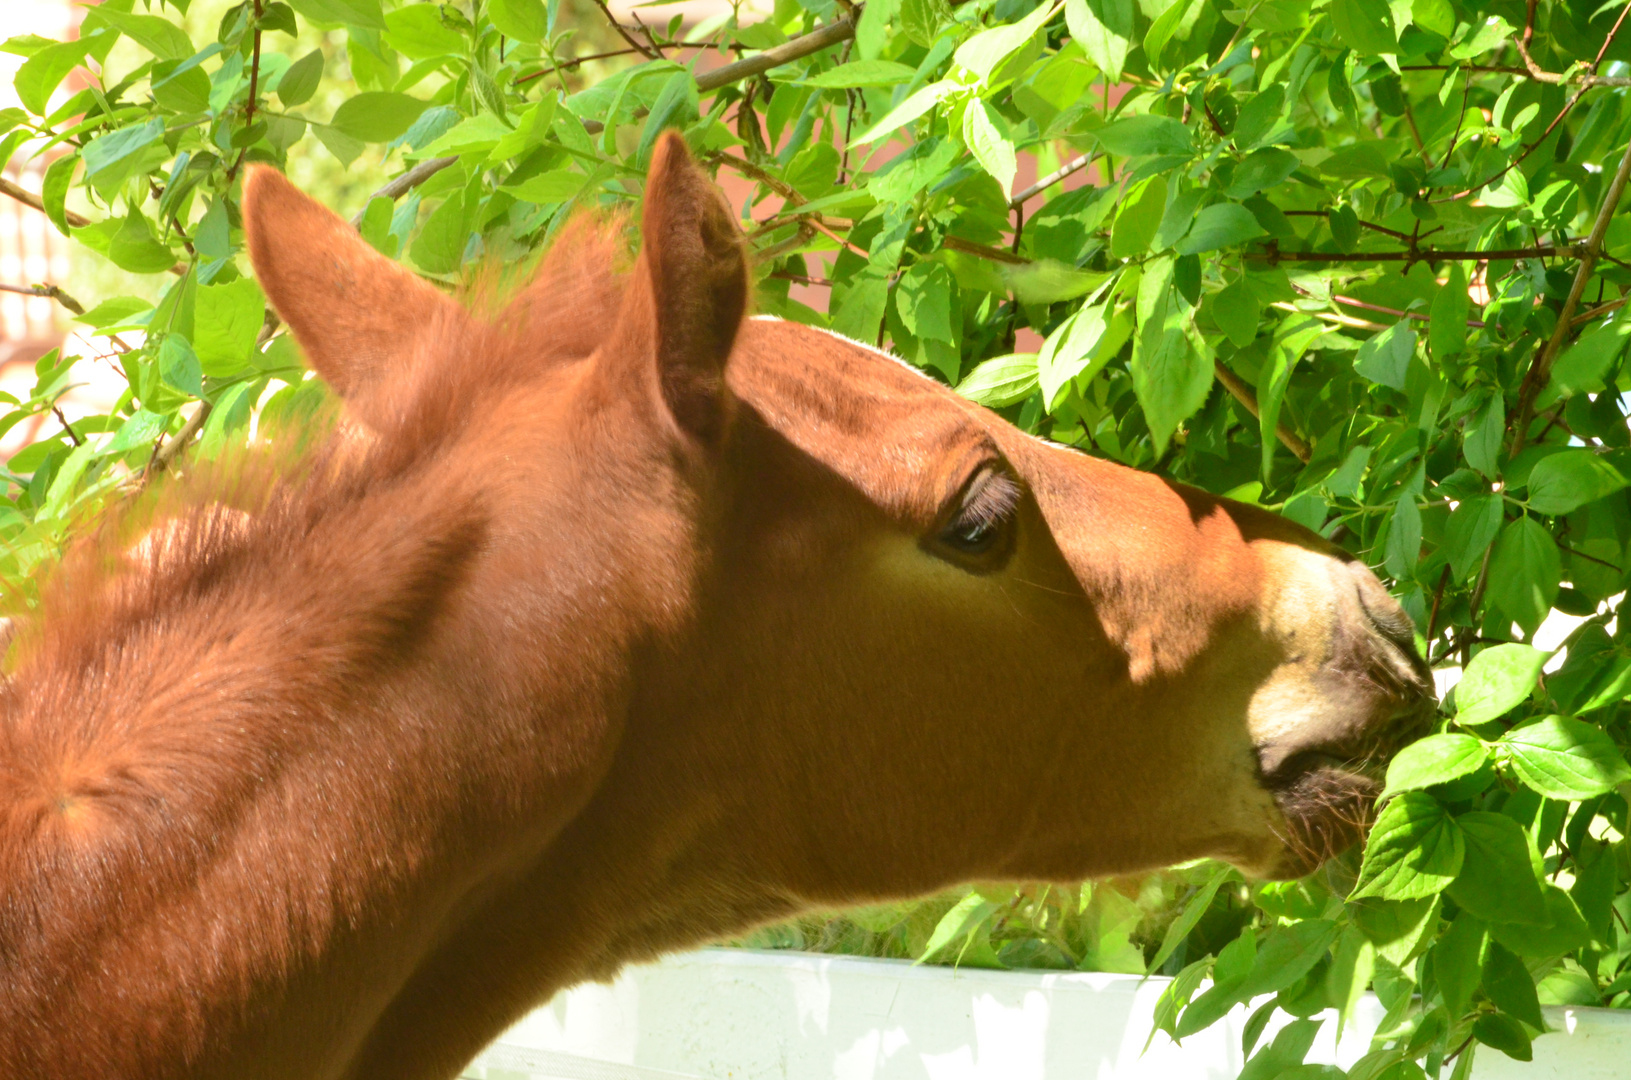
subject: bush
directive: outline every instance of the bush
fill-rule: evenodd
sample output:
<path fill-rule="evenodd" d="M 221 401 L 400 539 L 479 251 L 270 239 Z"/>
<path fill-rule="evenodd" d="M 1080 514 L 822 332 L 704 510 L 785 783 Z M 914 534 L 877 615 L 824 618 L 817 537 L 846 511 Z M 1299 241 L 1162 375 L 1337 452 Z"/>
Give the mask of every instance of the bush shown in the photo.
<path fill-rule="evenodd" d="M 634 202 L 655 135 L 678 126 L 701 159 L 749 185 L 743 220 L 758 260 L 760 309 L 880 343 L 1038 434 L 1277 510 L 1344 545 L 1387 574 L 1438 668 L 1465 667 L 1438 731 L 1397 758 L 1367 849 L 1300 883 L 1247 886 L 1229 869 L 1204 864 L 1145 884 L 984 892 L 769 931 L 764 939 L 966 962 L 1161 970 L 1174 975 L 1157 1021 L 1178 1037 L 1203 1028 L 1239 1002 L 1272 995 L 1247 1026 L 1251 1075 L 1268 1079 L 1301 1062 L 1311 1024 L 1255 1048 L 1272 1012 L 1345 1014 L 1369 986 L 1389 1009 L 1373 1050 L 1350 1077 L 1468 1076 L 1477 1045 L 1527 1059 L 1545 1001 L 1621 1005 L 1631 999 L 1626 697 L 1631 654 L 1619 615 L 1631 529 L 1631 443 L 1622 407 L 1631 229 L 1615 212 L 1631 163 L 1623 12 L 1581 4 L 1503 0 L 1257 0 L 1241 9 L 1197 0 L 870 0 L 777 0 L 770 18 L 611 28 L 599 14 L 575 28 L 557 0 L 382 4 L 379 0 L 251 0 L 225 10 L 111 0 L 87 12 L 77 41 L 12 38 L 21 108 L 0 111 L 1 160 L 50 159 L 38 198 L 56 227 L 131 276 L 130 296 L 57 297 L 81 324 L 113 337 L 129 388 L 109 415 L 81 418 L 8 462 L 0 571 L 18 605 L 75 520 L 148 476 L 247 439 L 253 418 L 311 408 L 322 398 L 244 267 L 237 181 L 254 160 L 290 168 L 350 212 L 372 246 L 451 286 L 473 261 L 515 262 L 545 243 L 574 209 Z M 52 408 L 86 358 L 50 354 L 27 401 L 9 401 L 0 428 Z M 1531 644 L 1554 610 L 1582 619 L 1557 650 Z"/>

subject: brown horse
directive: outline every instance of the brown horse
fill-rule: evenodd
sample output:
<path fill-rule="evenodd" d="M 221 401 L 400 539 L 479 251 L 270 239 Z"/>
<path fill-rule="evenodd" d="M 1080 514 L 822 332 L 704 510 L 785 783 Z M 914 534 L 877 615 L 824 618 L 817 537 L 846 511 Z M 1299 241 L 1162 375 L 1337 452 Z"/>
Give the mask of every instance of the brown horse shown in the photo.
<path fill-rule="evenodd" d="M 631 274 L 615 274 L 616 227 L 579 224 L 508 308 L 479 318 L 366 246 L 340 220 L 264 168 L 248 177 L 244 206 L 251 255 L 267 294 L 347 410 L 335 435 L 290 474 L 180 483 L 158 540 L 71 555 L 14 647 L 14 670 L 0 695 L 0 1077 L 442 1079 L 556 988 L 808 907 L 912 896 L 967 880 L 1076 879 L 1216 855 L 1258 875 L 1297 875 L 1351 840 L 1371 784 L 1348 767 L 1386 750 L 1418 722 L 1429 697 L 1405 618 L 1368 571 L 1281 518 L 1037 441 L 880 352 L 800 325 L 744 318 L 750 277 L 739 232 L 714 187 L 671 135 L 659 144 L 645 194 L 642 252 Z"/>

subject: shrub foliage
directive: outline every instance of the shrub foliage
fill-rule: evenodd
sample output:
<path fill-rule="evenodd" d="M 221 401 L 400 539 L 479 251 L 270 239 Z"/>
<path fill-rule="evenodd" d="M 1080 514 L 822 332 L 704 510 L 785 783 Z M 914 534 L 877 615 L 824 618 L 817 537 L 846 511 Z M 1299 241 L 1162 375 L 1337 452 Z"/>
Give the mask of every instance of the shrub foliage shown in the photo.
<path fill-rule="evenodd" d="M 1614 213 L 1631 166 L 1625 6 L 1568 0 L 882 0 L 777 0 L 768 17 L 739 11 L 685 30 L 658 5 L 620 26 L 598 7 L 577 20 L 555 0 L 245 0 L 216 16 L 177 0 L 105 0 L 69 41 L 13 37 L 19 107 L 0 112 L 0 160 L 47 159 L 42 191 L 4 190 L 41 205 L 55 227 L 143 284 L 147 295 L 74 298 L 46 283 L 27 283 L 112 342 L 109 358 L 48 354 L 27 400 L 4 398 L 0 430 L 52 409 L 89 363 L 115 363 L 129 386 L 111 413 L 65 422 L 5 464 L 0 570 L 17 605 L 76 520 L 163 470 L 248 439 L 256 417 L 299 415 L 322 399 L 245 268 L 237 185 L 247 162 L 330 162 L 398 177 L 349 209 L 370 245 L 451 286 L 472 262 L 522 260 L 579 208 L 636 202 L 656 133 L 677 126 L 701 158 L 750 185 L 742 219 L 757 259 L 759 309 L 880 343 L 1038 434 L 1277 510 L 1343 544 L 1388 576 L 1438 668 L 1464 668 L 1436 732 L 1398 756 L 1368 845 L 1304 882 L 1259 886 L 1208 863 L 1133 887 L 993 891 L 774 930 L 767 939 L 937 960 L 1171 973 L 1157 1026 L 1183 1038 L 1246 1002 L 1250 1077 L 1340 1075 L 1302 1062 L 1316 1029 L 1374 987 L 1388 1014 L 1353 1078 L 1467 1077 L 1479 1046 L 1527 1060 L 1547 1003 L 1623 1004 L 1631 991 L 1626 705 L 1631 653 L 1618 613 L 1631 537 L 1631 443 L 1623 410 L 1631 223 Z M 1582 618 L 1558 649 L 1537 649 L 1532 636 L 1555 611 Z"/>

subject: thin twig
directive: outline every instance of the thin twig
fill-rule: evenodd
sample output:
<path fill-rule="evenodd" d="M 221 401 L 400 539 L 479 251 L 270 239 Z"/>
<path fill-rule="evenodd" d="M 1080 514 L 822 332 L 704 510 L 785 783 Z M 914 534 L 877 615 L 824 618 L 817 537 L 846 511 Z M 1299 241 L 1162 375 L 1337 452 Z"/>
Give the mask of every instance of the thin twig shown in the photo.
<path fill-rule="evenodd" d="M 1260 417 L 1258 402 L 1253 388 L 1220 361 L 1214 360 L 1215 377 L 1247 410 L 1254 417 Z M 1305 465 L 1311 460 L 1312 447 L 1282 420 L 1276 423 L 1276 436 Z"/>
<path fill-rule="evenodd" d="M 869 259 L 869 254 L 847 239 L 839 235 L 813 216 L 801 219 L 814 229 L 824 234 L 864 260 Z"/>
<path fill-rule="evenodd" d="M 559 62 L 555 66 L 538 70 L 518 77 L 514 81 L 515 86 L 562 71 L 574 69 L 582 64 L 591 61 L 638 53 L 642 51 L 632 47 L 586 55 Z"/>
<path fill-rule="evenodd" d="M 799 248 L 807 243 L 814 231 L 807 221 L 800 221 L 797 231 L 790 237 L 754 252 L 755 261 L 761 264 L 772 262 L 786 254 Z"/>
<path fill-rule="evenodd" d="M 594 0 L 597 5 L 603 13 L 608 21 L 622 38 L 635 50 L 649 59 L 654 60 L 661 59 L 661 53 L 653 50 L 637 41 L 631 32 L 614 17 L 605 0 Z"/>
<path fill-rule="evenodd" d="M 1361 219 L 1357 221 L 1361 227 L 1408 242 L 1411 238 L 1410 234 L 1389 228 L 1376 223 Z M 1323 218 L 1328 218 L 1329 212 L 1321 210 L 1285 210 L 1281 212 L 1287 216 L 1299 216 Z"/>
<path fill-rule="evenodd" d="M 249 92 L 245 110 L 245 128 L 246 134 L 253 124 L 254 113 L 258 94 L 258 77 L 261 55 L 261 28 L 259 23 L 262 13 L 262 0 L 254 0 L 254 16 L 256 21 L 253 36 L 251 74 Z M 226 179 L 229 184 L 234 180 L 246 157 L 249 146 L 245 144 L 226 173 Z"/>
<path fill-rule="evenodd" d="M 1524 147 L 1521 152 L 1502 168 L 1481 182 L 1452 195 L 1430 201 L 1438 203 L 1454 201 L 1472 194 L 1499 180 L 1525 160 L 1551 136 L 1588 90 L 1595 86 L 1605 84 L 1592 79 L 1618 33 L 1631 7 L 1628 2 L 1608 32 L 1594 59 L 1587 67 L 1588 79 L 1582 82 L 1551 120 L 1538 138 Z M 1535 0 L 1528 0 L 1526 22 L 1523 33 L 1515 45 L 1532 77 L 1545 81 L 1551 81 L 1533 60 L 1529 52 L 1529 45 L 1532 39 Z"/>
<path fill-rule="evenodd" d="M 1593 308 L 1574 316 L 1572 321 L 1574 326 L 1579 326 L 1591 321 L 1599 316 L 1608 314 L 1626 305 L 1629 298 L 1622 298 Z"/>
<path fill-rule="evenodd" d="M 1320 311 L 1306 311 L 1289 302 L 1278 301 L 1270 304 L 1271 307 L 1291 313 L 1308 316 L 1351 328 L 1380 332 L 1389 328 L 1382 324 L 1334 312 Z"/>
<path fill-rule="evenodd" d="M 372 193 L 364 203 L 364 209 L 358 212 L 351 220 L 353 227 L 359 227 L 367 206 L 374 198 L 385 197 L 394 201 L 424 182 L 438 172 L 456 163 L 458 159 L 457 155 L 430 159 L 420 163 Z"/>
<path fill-rule="evenodd" d="M 80 303 L 57 286 L 44 284 L 22 286 L 0 283 L 0 291 L 24 295 L 54 299 L 76 315 L 83 315 L 86 311 Z"/>
<path fill-rule="evenodd" d="M 1245 253 L 1246 258 L 1258 261 L 1277 262 L 1345 263 L 1388 262 L 1424 262 L 1474 260 L 1509 260 L 1555 256 L 1578 256 L 1581 252 L 1579 245 L 1541 245 L 1528 248 L 1480 251 L 1424 248 L 1412 251 L 1344 254 L 1306 251 L 1285 252 L 1273 247 L 1263 251 Z"/>
<path fill-rule="evenodd" d="M 846 17 L 826 26 L 750 57 L 698 75 L 695 80 L 698 90 L 705 93 L 804 57 L 853 37 L 856 28 L 853 19 Z"/>
<path fill-rule="evenodd" d="M 187 445 L 203 426 L 212 409 L 211 403 L 206 400 L 200 402 L 199 406 L 174 437 L 155 450 L 144 471 L 144 480 L 164 471 Z"/>
<path fill-rule="evenodd" d="M 1574 282 L 1559 314 L 1553 332 L 1531 365 L 1520 389 L 1512 454 L 1517 454 L 1523 447 L 1534 401 L 1549 379 L 1553 363 L 1572 327 L 1572 319 L 1604 243 L 1610 222 L 1631 174 L 1631 141 L 1625 152 L 1600 206 L 1591 232 L 1584 245 Z"/>
<path fill-rule="evenodd" d="M 1007 251 L 963 239 L 949 234 L 943 241 L 944 247 L 970 254 L 989 260 L 1010 265 L 1029 265 L 1031 261 Z"/>
<path fill-rule="evenodd" d="M 83 445 L 83 440 L 72 427 L 68 420 L 62 412 L 59 406 L 53 404 L 51 410 L 62 425 L 65 431 L 76 447 Z"/>
<path fill-rule="evenodd" d="M 1373 304 L 1342 295 L 1333 294 L 1331 299 L 1343 305 L 1414 320 L 1425 322 L 1430 321 L 1431 316 L 1415 312 L 1408 312 Z M 1486 324 L 1480 320 L 1466 319 L 1466 325 L 1470 328 L 1484 329 Z"/>
<path fill-rule="evenodd" d="M 0 177 L 0 192 L 41 212 L 45 212 L 42 198 L 7 179 Z M 71 210 L 64 210 L 64 219 L 72 228 L 81 228 L 94 224 L 91 220 Z M 187 264 L 179 262 L 169 268 L 169 272 L 181 276 L 187 272 Z"/>
<path fill-rule="evenodd" d="M 1435 590 L 1426 635 L 1426 642 L 1432 642 L 1436 636 L 1437 626 L 1443 595 L 1451 574 L 1451 565 L 1446 564 L 1441 574 L 1440 579 Z"/>
<path fill-rule="evenodd" d="M 1010 208 L 1015 209 L 1037 194 L 1056 184 L 1088 165 L 1099 155 L 1089 153 L 1081 155 L 1012 197 L 1009 201 Z"/>
<path fill-rule="evenodd" d="M 41 196 L 30 192 L 8 179 L 0 176 L 0 192 L 9 196 L 43 213 L 45 209 Z M 64 218 L 71 227 L 80 228 L 92 225 L 91 220 L 71 210 L 65 210 Z"/>
<path fill-rule="evenodd" d="M 1450 70 L 1458 67 L 1465 71 L 1479 73 L 1504 74 L 1556 85 L 1578 85 L 1626 88 L 1631 86 L 1631 77 L 1584 75 L 1572 76 L 1540 70 L 1531 71 L 1521 67 L 1496 65 L 1432 64 L 1400 65 L 1400 71 Z"/>

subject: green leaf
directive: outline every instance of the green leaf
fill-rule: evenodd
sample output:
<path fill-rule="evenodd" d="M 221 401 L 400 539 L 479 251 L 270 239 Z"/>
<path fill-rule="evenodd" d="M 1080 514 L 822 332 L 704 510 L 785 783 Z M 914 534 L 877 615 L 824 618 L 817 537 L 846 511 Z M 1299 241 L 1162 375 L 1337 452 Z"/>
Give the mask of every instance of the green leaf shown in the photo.
<path fill-rule="evenodd" d="M 854 60 L 804 80 L 804 85 L 825 89 L 838 89 L 891 86 L 912 81 L 917 70 L 907 65 L 885 60 Z"/>
<path fill-rule="evenodd" d="M 1547 797 L 1568 801 L 1580 801 L 1604 794 L 1631 778 L 1631 769 L 1610 737 L 1598 727 L 1576 719 L 1559 716 L 1550 716 L 1510 731 L 1502 740 L 1515 770 L 1529 787 Z"/>
<path fill-rule="evenodd" d="M 257 283 L 251 278 L 241 278 L 228 284 L 199 286 L 195 312 L 195 328 L 192 345 L 204 374 L 214 377 L 231 376 L 246 366 L 264 320 L 265 299 Z"/>
<path fill-rule="evenodd" d="M 166 336 L 160 348 L 158 357 L 163 383 L 194 397 L 202 397 L 203 393 L 201 365 L 190 344 L 185 337 L 173 333 Z"/>
<path fill-rule="evenodd" d="M 1333 27 L 1340 42 L 1351 48 L 1358 56 L 1372 56 L 1397 53 L 1398 40 L 1387 3 L 1382 0 L 1332 0 L 1329 10 Z"/>
<path fill-rule="evenodd" d="M 1512 643 L 1489 647 L 1472 658 L 1455 690 L 1458 724 L 1477 725 L 1499 717 L 1529 698 L 1551 653 L 1527 645 Z"/>
<path fill-rule="evenodd" d="M 1450 563 L 1456 581 L 1464 581 L 1475 566 L 1479 565 L 1485 552 L 1500 530 L 1504 512 L 1504 500 L 1500 494 L 1487 493 L 1466 498 L 1452 512 L 1445 526 L 1445 538 L 1441 549 Z"/>
<path fill-rule="evenodd" d="M 1120 81 L 1125 61 L 1134 32 L 1135 5 L 1132 0 L 1066 0 L 1065 17 L 1071 37 L 1080 44 L 1093 63 L 1115 83 Z"/>
<path fill-rule="evenodd" d="M 1261 307 L 1243 275 L 1216 293 L 1210 306 L 1213 320 L 1237 348 L 1246 348 L 1255 340 L 1261 315 Z"/>
<path fill-rule="evenodd" d="M 1203 209 L 1188 233 L 1175 246 L 1180 255 L 1199 254 L 1235 245 L 1264 234 L 1255 216 L 1244 207 L 1234 203 L 1218 203 Z"/>
<path fill-rule="evenodd" d="M 132 273 L 149 274 L 162 272 L 174 265 L 175 259 L 169 248 L 158 241 L 147 218 L 133 211 L 124 218 L 113 218 L 82 228 L 72 230 L 73 237 L 104 256 L 117 266 Z"/>
<path fill-rule="evenodd" d="M 1259 372 L 1259 428 L 1261 451 L 1261 470 L 1264 484 L 1270 483 L 1274 452 L 1279 444 L 1276 435 L 1281 409 L 1293 369 L 1309 343 L 1322 334 L 1325 329 L 1315 320 L 1295 317 L 1284 322 L 1277 334 L 1268 363 Z"/>
<path fill-rule="evenodd" d="M 1278 85 L 1268 85 L 1251 97 L 1240 107 L 1231 139 L 1237 148 L 1248 151 L 1271 133 L 1284 114 L 1286 97 L 1284 89 Z"/>
<path fill-rule="evenodd" d="M 125 420 L 113 438 L 100 452 L 104 455 L 116 455 L 149 443 L 167 427 L 167 416 L 140 409 Z"/>
<path fill-rule="evenodd" d="M 1371 896 L 1386 900 L 1406 900 L 1432 897 L 1449 885 L 1462 868 L 1464 852 L 1460 829 L 1433 797 L 1416 791 L 1401 793 L 1384 807 L 1368 837 L 1360 874 L 1352 895 L 1355 899 Z"/>
<path fill-rule="evenodd" d="M 1211 907 L 1212 902 L 1219 888 L 1234 876 L 1233 868 L 1225 864 L 1217 865 L 1208 880 L 1185 905 L 1183 913 L 1169 924 L 1155 956 L 1147 967 L 1150 973 L 1158 971 L 1168 958 Z"/>
<path fill-rule="evenodd" d="M 1143 46 L 1146 60 L 1152 70 L 1158 69 L 1161 53 L 1172 36 L 1197 0 L 1174 0 L 1171 4 L 1154 19 L 1143 40 Z"/>
<path fill-rule="evenodd" d="M 924 260 L 915 264 L 901 276 L 895 292 L 896 308 L 908 331 L 917 337 L 956 345 L 958 328 L 953 326 L 953 293 L 956 286 L 949 271 L 941 264 Z"/>
<path fill-rule="evenodd" d="M 1513 1059 L 1526 1062 L 1534 1060 L 1530 1037 L 1515 1018 L 1499 1013 L 1485 1013 L 1477 1018 L 1473 1026 L 1473 1035 L 1482 1043 L 1500 1051 Z"/>
<path fill-rule="evenodd" d="M 1527 207 L 1530 199 L 1526 178 L 1520 169 L 1511 169 L 1497 183 L 1485 189 L 1483 193 L 1483 200 L 1486 205 L 1502 209 L 1510 209 Z"/>
<path fill-rule="evenodd" d="M 981 362 L 956 388 L 964 397 L 992 408 L 1001 408 L 1015 404 L 1027 398 L 1038 389 L 1039 379 L 1036 353 L 1019 353 L 1000 356 Z"/>
<path fill-rule="evenodd" d="M 924 87 L 910 95 L 864 132 L 851 140 L 851 144 L 858 146 L 874 141 L 881 136 L 893 134 L 932 109 L 944 98 L 960 88 L 954 82 L 940 81 Z"/>
<path fill-rule="evenodd" d="M 1561 557 L 1553 536 L 1539 523 L 1528 516 L 1507 524 L 1498 538 L 1491 561 L 1487 589 L 1487 597 L 1530 634 L 1545 618 L 1557 596 L 1561 578 Z"/>
<path fill-rule="evenodd" d="M 1462 1016 L 1482 979 L 1483 958 L 1488 939 L 1486 925 L 1476 917 L 1464 912 L 1455 918 L 1448 930 L 1434 945 L 1431 955 L 1434 977 L 1451 1016 Z"/>
<path fill-rule="evenodd" d="M 1189 333 L 1187 308 L 1171 283 L 1175 261 L 1169 256 L 1147 262 L 1140 280 L 1137 303 L 1138 327 L 1131 364 L 1135 394 L 1143 411 L 1158 452 L 1162 452 L 1178 426 L 1204 403 L 1213 382 L 1213 359 L 1196 348 Z"/>
<path fill-rule="evenodd" d="M 462 194 L 456 192 L 441 203 L 426 220 L 408 252 L 414 263 L 427 272 L 438 274 L 453 273 L 461 266 L 467 243 L 467 231 L 465 223 L 465 206 Z"/>
<path fill-rule="evenodd" d="M 288 0 L 292 7 L 309 19 L 319 22 L 336 23 L 382 31 L 388 30 L 388 25 L 381 11 L 379 0 Z"/>
<path fill-rule="evenodd" d="M 924 48 L 931 47 L 944 26 L 951 21 L 952 13 L 947 0 L 902 0 L 900 7 L 900 18 L 903 31 L 912 42 Z"/>
<path fill-rule="evenodd" d="M 1530 858 L 1528 841 L 1521 826 L 1512 819 L 1501 814 L 1475 810 L 1455 819 L 1464 841 L 1465 855 L 1459 874 L 1446 891 L 1461 908 L 1488 922 L 1544 925 L 1549 921 L 1545 903 Z"/>
<path fill-rule="evenodd" d="M 1500 475 L 1499 458 L 1505 427 L 1504 398 L 1498 390 L 1492 394 L 1484 407 L 1466 421 L 1464 432 L 1463 452 L 1469 464 L 1485 476 L 1493 479 Z"/>
<path fill-rule="evenodd" d="M 366 144 L 361 140 L 352 137 L 329 125 L 313 124 L 312 131 L 325 148 L 339 160 L 344 167 L 348 167 L 366 148 Z"/>
<path fill-rule="evenodd" d="M 43 117 L 47 112 L 50 96 L 68 74 L 82 63 L 94 43 L 94 38 L 83 37 L 78 40 L 52 45 L 37 52 L 19 67 L 13 79 L 13 87 L 18 99 L 32 113 Z"/>
<path fill-rule="evenodd" d="M 1627 341 L 1631 336 L 1631 317 L 1623 307 L 1607 319 L 1590 326 L 1560 355 L 1552 368 L 1549 383 L 1536 402 L 1539 407 L 1546 407 L 1557 399 L 1569 397 L 1582 392 L 1595 392 L 1604 389 L 1607 376 L 1624 353 Z"/>
<path fill-rule="evenodd" d="M 683 128 L 694 122 L 698 115 L 698 91 L 690 73 L 684 70 L 673 72 L 665 82 L 646 119 L 635 154 L 636 160 L 647 161 L 658 137 L 665 129 L 675 127 Z"/>
<path fill-rule="evenodd" d="M 1308 973 L 1325 956 L 1341 930 L 1335 921 L 1324 919 L 1304 919 L 1290 924 L 1271 927 L 1257 948 L 1254 966 L 1250 974 L 1237 990 L 1239 997 L 1245 999 L 1285 989 Z"/>
<path fill-rule="evenodd" d="M 985 101 L 976 99 L 970 101 L 964 113 L 963 135 L 966 143 L 981 166 L 997 181 L 1005 195 L 1011 191 L 1017 167 L 1014 145 L 1003 132 L 993 111 Z"/>
<path fill-rule="evenodd" d="M 1535 1028 L 1544 1030 L 1545 1026 L 1534 984 L 1522 960 L 1497 942 L 1490 942 L 1485 955 L 1481 984 L 1484 991 L 1493 1003 L 1504 1012 Z"/>
<path fill-rule="evenodd" d="M 230 226 L 225 201 L 218 198 L 210 204 L 205 214 L 195 226 L 193 240 L 195 249 L 202 257 L 212 259 L 225 259 L 231 255 L 230 236 Z"/>
<path fill-rule="evenodd" d="M 1455 11 L 1448 0 L 1412 0 L 1411 7 L 1412 18 L 1415 24 L 1446 39 L 1452 37 L 1456 23 Z"/>
<path fill-rule="evenodd" d="M 1415 348 L 1416 334 L 1408 329 L 1405 321 L 1401 320 L 1385 330 L 1375 334 L 1361 345 L 1357 353 L 1354 366 L 1360 375 L 1374 383 L 1402 391 L 1406 388 L 1406 377 Z"/>
<path fill-rule="evenodd" d="M 146 312 L 151 312 L 154 306 L 150 301 L 136 297 L 122 296 L 108 299 L 98 304 L 82 315 L 76 317 L 75 321 L 83 323 L 99 331 L 106 328 L 126 324 L 131 317 Z"/>
<path fill-rule="evenodd" d="M 533 176 L 514 185 L 504 185 L 503 189 L 526 201 L 542 204 L 560 203 L 576 196 L 583 188 L 589 178 L 580 173 L 563 168 Z"/>
<path fill-rule="evenodd" d="M 1164 214 L 1168 189 L 1167 180 L 1160 175 L 1144 180 L 1119 207 L 1111 235 L 1110 250 L 1113 257 L 1122 259 L 1136 257 L 1147 253 Z"/>
<path fill-rule="evenodd" d="M 324 57 L 321 51 L 314 49 L 287 69 L 278 85 L 277 94 L 283 105 L 290 108 L 303 104 L 311 99 L 319 85 L 323 73 Z"/>
<path fill-rule="evenodd" d="M 105 4 L 92 9 L 94 14 L 87 14 L 87 23 L 93 19 L 109 25 L 156 57 L 171 60 L 183 60 L 193 55 L 196 51 L 186 33 L 169 19 L 154 15 L 145 15 L 121 11 Z"/>
<path fill-rule="evenodd" d="M 1546 881 L 1541 886 L 1548 917 L 1545 925 L 1537 926 L 1508 923 L 1491 924 L 1491 937 L 1521 956 L 1555 956 L 1574 951 L 1590 943 L 1592 932 L 1571 894 Z"/>
<path fill-rule="evenodd" d="M 1429 347 L 1434 357 L 1439 360 L 1466 352 L 1469 329 L 1467 322 L 1470 310 L 1470 300 L 1465 273 L 1460 263 L 1451 263 L 1445 284 L 1435 294 L 1430 315 Z"/>
<path fill-rule="evenodd" d="M 45 212 L 54 225 L 63 236 L 72 236 L 66 217 L 66 196 L 80 160 L 75 154 L 64 154 L 52 162 L 47 168 L 42 179 L 41 197 Z"/>
<path fill-rule="evenodd" d="M 1081 309 L 1049 336 L 1039 354 L 1037 363 L 1039 383 L 1045 404 L 1050 408 L 1056 407 L 1064 387 L 1084 373 L 1091 363 L 1097 369 L 1110 358 L 1099 354 L 1098 348 L 1105 338 L 1109 323 L 1109 305 L 1102 303 Z"/>
<path fill-rule="evenodd" d="M 1446 783 L 1476 772 L 1490 759 L 1489 751 L 1480 740 L 1468 735 L 1451 733 L 1432 735 L 1408 745 L 1398 752 L 1388 766 L 1382 800 L 1403 792 L 1418 790 Z"/>
<path fill-rule="evenodd" d="M 1300 161 L 1288 151 L 1277 148 L 1265 148 L 1252 152 L 1236 167 L 1227 192 L 1231 198 L 1244 199 L 1280 184 L 1300 167 Z"/>
<path fill-rule="evenodd" d="M 384 17 L 388 28 L 385 39 L 394 48 L 415 60 L 424 60 L 463 53 L 470 47 L 465 35 L 450 25 L 438 4 L 418 3 L 385 13 Z"/>
<path fill-rule="evenodd" d="M 1270 1045 L 1257 1053 L 1242 1069 L 1236 1080 L 1334 1080 L 1331 1073 L 1317 1073 L 1312 1076 L 1300 1076 L 1300 1067 L 1321 1027 L 1321 1021 L 1313 1019 L 1294 1020 L 1279 1031 Z"/>
<path fill-rule="evenodd" d="M 954 55 L 956 63 L 973 73 L 983 84 L 1001 62 L 1029 41 L 1054 12 L 1051 4 L 1043 3 L 1019 22 L 984 30 L 971 36 L 959 46 Z"/>
<path fill-rule="evenodd" d="M 164 133 L 164 122 L 159 119 L 153 119 L 144 124 L 117 129 L 88 142 L 80 154 L 86 165 L 87 177 L 92 177 L 114 166 L 162 137 Z"/>
<path fill-rule="evenodd" d="M 976 932 L 981 923 L 997 909 L 998 905 L 986 899 L 977 892 L 970 892 L 939 921 L 918 958 L 920 963 L 932 957 L 960 939 L 968 940 Z"/>
<path fill-rule="evenodd" d="M 1605 497 L 1626 487 L 1628 480 L 1606 459 L 1586 449 L 1568 449 L 1544 458 L 1533 467 L 1528 480 L 1528 505 L 1538 512 L 1553 515 L 1566 514 L 1581 506 Z"/>
<path fill-rule="evenodd" d="M 404 134 L 424 110 L 429 107 L 429 103 L 405 94 L 386 91 L 373 91 L 358 94 L 345 100 L 335 111 L 330 126 L 350 138 L 365 143 L 380 143 L 392 141 Z"/>
<path fill-rule="evenodd" d="M 487 11 L 494 25 L 505 35 L 529 43 L 539 43 L 548 32 L 548 23 L 543 4 L 538 0 L 490 0 Z"/>
<path fill-rule="evenodd" d="M 1189 131 L 1183 124 L 1169 117 L 1154 115 L 1143 115 L 1123 119 L 1090 133 L 1107 152 L 1123 157 L 1158 155 L 1188 155 L 1193 151 Z"/>

